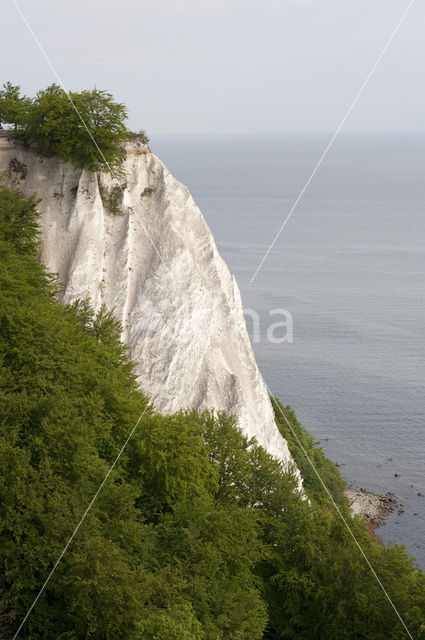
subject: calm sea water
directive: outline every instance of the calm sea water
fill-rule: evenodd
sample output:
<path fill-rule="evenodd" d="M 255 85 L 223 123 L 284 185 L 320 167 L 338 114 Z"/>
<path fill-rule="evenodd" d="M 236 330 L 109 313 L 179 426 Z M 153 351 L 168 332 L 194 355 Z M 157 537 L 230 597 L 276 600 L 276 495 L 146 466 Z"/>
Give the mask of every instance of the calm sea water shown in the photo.
<path fill-rule="evenodd" d="M 344 135 L 335 144 L 252 285 L 248 282 L 329 140 L 325 137 L 210 138 L 192 137 L 155 137 L 151 146 L 179 180 L 187 184 L 213 232 L 220 251 L 239 283 L 244 305 L 259 312 L 261 320 L 261 341 L 253 345 L 260 370 L 273 393 L 293 407 L 303 424 L 321 442 L 328 456 L 341 465 L 340 470 L 348 482 L 379 492 L 394 491 L 405 510 L 402 515 L 393 514 L 379 531 L 382 540 L 403 542 L 421 566 L 425 566 L 425 498 L 417 495 L 425 492 L 425 172 L 425 136 L 364 136 Z M 269 344 L 265 332 L 272 321 L 270 309 L 286 308 L 294 318 L 294 343 Z"/>

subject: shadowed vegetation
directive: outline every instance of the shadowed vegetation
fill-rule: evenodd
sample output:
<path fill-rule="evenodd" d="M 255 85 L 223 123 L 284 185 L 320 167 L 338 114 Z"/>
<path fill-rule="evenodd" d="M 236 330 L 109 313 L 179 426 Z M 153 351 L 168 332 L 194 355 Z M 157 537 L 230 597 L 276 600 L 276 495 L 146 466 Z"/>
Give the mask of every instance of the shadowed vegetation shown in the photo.
<path fill-rule="evenodd" d="M 143 415 L 132 438 L 20 633 L 25 640 L 178 640 L 343 639 L 398 640 L 408 637 L 344 526 L 305 463 L 300 447 L 286 426 L 274 400 L 278 423 L 302 472 L 309 500 L 300 499 L 295 475 L 240 432 L 231 415 L 182 411 L 169 417 L 156 413 L 138 387 L 125 345 L 120 342 L 120 325 L 105 307 L 95 314 L 86 300 L 65 308 L 56 300 L 57 284 L 37 259 L 37 201 L 0 185 L 0 615 L 2 640 L 11 639 L 137 420 Z M 343 480 L 297 421 L 291 409 L 281 406 L 349 521 L 360 543 L 416 640 L 425 638 L 425 578 L 399 546 L 380 548 L 367 536 L 362 521 L 350 517 L 343 495 Z"/>

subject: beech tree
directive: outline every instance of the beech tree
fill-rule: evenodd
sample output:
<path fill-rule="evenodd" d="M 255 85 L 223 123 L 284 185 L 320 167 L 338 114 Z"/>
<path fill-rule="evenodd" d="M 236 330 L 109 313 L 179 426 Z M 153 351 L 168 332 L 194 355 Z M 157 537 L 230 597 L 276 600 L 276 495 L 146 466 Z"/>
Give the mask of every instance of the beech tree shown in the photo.
<path fill-rule="evenodd" d="M 18 85 L 14 85 L 10 82 L 5 82 L 0 90 L 0 128 L 2 124 L 11 125 L 15 131 L 24 126 L 27 112 L 30 100 L 24 96 L 21 96 L 21 87 Z"/>
<path fill-rule="evenodd" d="M 25 623 L 21 636 L 27 640 L 278 640 L 409 640 L 405 631 L 337 513 L 313 478 L 305 474 L 306 500 L 300 498 L 296 475 L 241 432 L 232 416 L 210 412 L 180 412 L 169 417 L 156 413 L 140 390 L 125 346 L 120 340 L 121 327 L 106 308 L 95 314 L 88 301 L 63 308 L 55 297 L 56 285 L 37 257 L 37 201 L 0 185 L 0 604 L 1 640 L 11 640 L 135 423 L 141 418 L 133 436 Z M 342 494 L 343 485 L 319 448 L 314 455 L 315 465 L 340 504 L 341 510 L 415 640 L 425 640 L 425 579 L 401 546 L 379 547 L 368 535 L 360 518 L 352 518 Z M 314 444 L 291 410 L 275 401 L 275 408 L 283 411 L 311 456 Z M 300 469 L 302 451 L 288 435 L 288 445 Z"/>
<path fill-rule="evenodd" d="M 124 105 L 114 101 L 111 93 L 97 89 L 66 93 L 58 84 L 53 84 L 46 89 L 38 92 L 29 107 L 22 136 L 25 142 L 34 144 L 45 157 L 55 155 L 67 162 L 72 162 L 75 166 L 95 171 L 111 168 L 117 170 L 123 158 L 121 146 L 129 135 L 124 123 L 127 116 L 127 111 Z"/>

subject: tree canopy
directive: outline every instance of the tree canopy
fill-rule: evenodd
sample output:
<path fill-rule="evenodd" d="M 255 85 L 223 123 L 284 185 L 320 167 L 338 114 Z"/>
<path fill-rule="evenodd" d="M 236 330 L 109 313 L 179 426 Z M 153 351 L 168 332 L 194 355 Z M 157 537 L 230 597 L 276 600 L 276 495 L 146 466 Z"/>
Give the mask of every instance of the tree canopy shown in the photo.
<path fill-rule="evenodd" d="M 25 120 L 30 104 L 30 100 L 26 97 L 21 95 L 21 89 L 19 85 L 13 85 L 9 82 L 5 82 L 0 90 L 0 128 L 2 124 L 11 125 L 15 131 L 25 126 Z"/>
<path fill-rule="evenodd" d="M 52 84 L 46 89 L 38 92 L 33 100 L 21 95 L 20 87 L 7 82 L 0 92 L 0 122 L 12 128 L 12 133 L 24 142 L 35 146 L 42 155 L 47 156 L 55 155 L 64 161 L 73 163 L 75 166 L 95 171 L 111 169 L 116 171 L 124 158 L 121 148 L 124 141 L 128 139 L 129 133 L 125 125 L 127 111 L 124 105 L 114 101 L 113 95 L 106 91 L 97 89 L 66 93 L 58 84 Z"/>
<path fill-rule="evenodd" d="M 241 433 L 232 416 L 210 412 L 183 411 L 168 417 L 157 413 L 139 388 L 125 347 L 120 340 L 120 325 L 105 307 L 96 314 L 86 300 L 64 308 L 56 299 L 57 284 L 37 259 L 37 201 L 0 184 L 0 639 L 11 639 L 140 415 L 137 429 L 18 636 L 26 640 L 256 640 L 301 639 L 309 640 L 406 639 L 407 635 L 343 523 L 313 480 L 306 475 L 305 484 L 309 500 L 300 498 L 294 473 Z M 340 493 L 342 480 L 336 480 L 322 451 L 314 459 L 338 500 L 356 536 L 415 639 L 425 639 L 425 579 L 400 546 L 379 547 L 368 536 L 361 520 L 351 517 Z M 289 445 L 300 469 L 304 469 L 300 451 L 288 436 Z M 295 415 L 281 405 L 298 430 Z M 314 444 L 305 431 L 302 436 L 311 450 Z"/>

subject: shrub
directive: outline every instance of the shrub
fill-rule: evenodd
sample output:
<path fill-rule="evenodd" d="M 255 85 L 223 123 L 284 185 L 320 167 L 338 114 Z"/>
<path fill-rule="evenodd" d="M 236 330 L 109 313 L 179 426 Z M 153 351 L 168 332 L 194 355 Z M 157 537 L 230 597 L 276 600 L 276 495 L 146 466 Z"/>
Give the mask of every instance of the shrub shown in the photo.
<path fill-rule="evenodd" d="M 109 190 L 104 186 L 99 179 L 99 192 L 104 206 L 106 210 L 110 213 L 114 215 L 123 215 L 122 205 L 123 199 L 123 188 L 119 185 L 115 185 Z"/>
<path fill-rule="evenodd" d="M 329 502 L 329 498 L 305 454 L 310 458 L 327 488 L 337 504 L 344 509 L 348 509 L 348 502 L 344 493 L 346 486 L 345 482 L 333 463 L 326 457 L 321 447 L 318 447 L 310 433 L 302 427 L 301 423 L 297 419 L 295 413 L 289 406 L 285 406 L 276 398 L 271 398 L 277 426 L 283 436 L 287 441 L 289 450 L 300 471 L 305 489 L 309 496 L 321 502 Z"/>
<path fill-rule="evenodd" d="M 150 140 L 145 131 L 146 130 L 141 130 L 138 132 L 131 132 L 130 134 L 130 138 L 143 144 L 148 145 L 148 144 Z"/>
<path fill-rule="evenodd" d="M 141 194 L 141 198 L 146 197 L 152 196 L 156 190 L 154 187 L 145 187 L 142 193 Z"/>
<path fill-rule="evenodd" d="M 26 164 L 20 161 L 16 158 L 12 158 L 9 163 L 9 174 L 12 176 L 14 173 L 19 179 L 24 180 L 28 173 L 28 168 Z"/>

